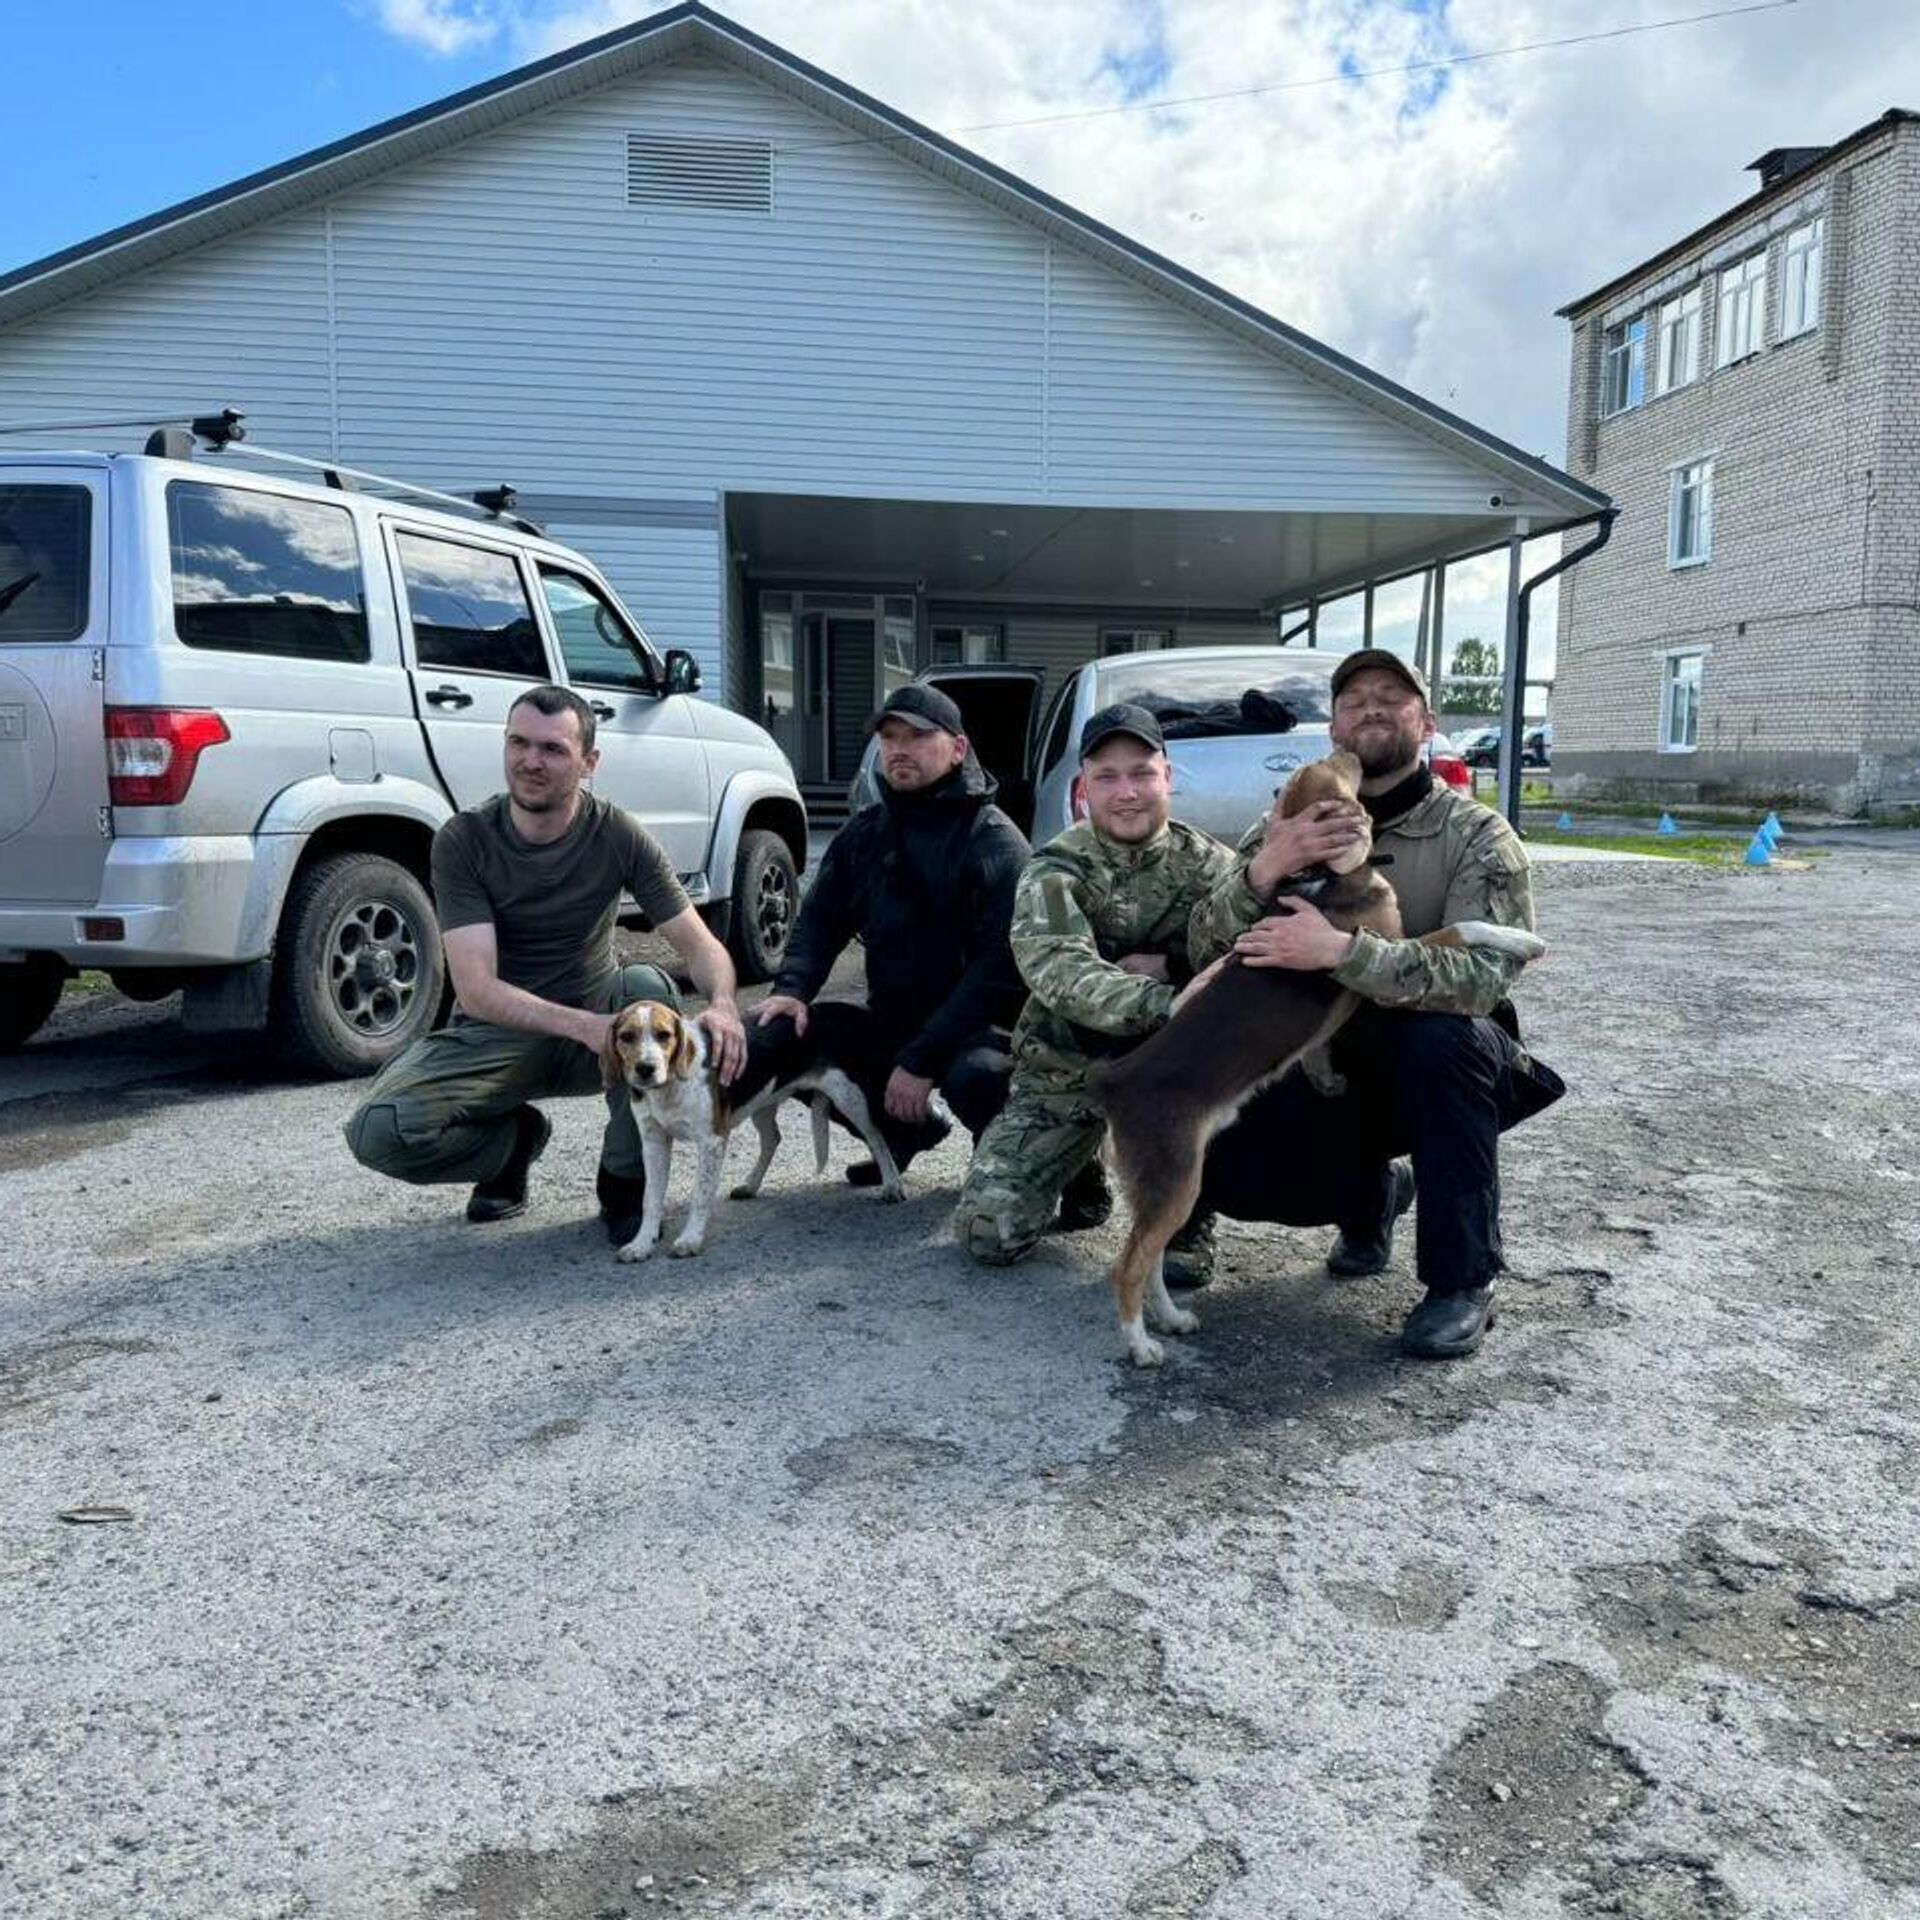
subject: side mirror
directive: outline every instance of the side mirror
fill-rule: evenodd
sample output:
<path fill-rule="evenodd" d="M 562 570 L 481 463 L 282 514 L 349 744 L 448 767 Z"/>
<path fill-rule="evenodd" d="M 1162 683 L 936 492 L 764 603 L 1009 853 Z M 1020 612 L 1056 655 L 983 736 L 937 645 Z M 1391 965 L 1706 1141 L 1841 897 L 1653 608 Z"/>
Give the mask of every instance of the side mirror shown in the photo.
<path fill-rule="evenodd" d="M 666 690 L 669 695 L 692 694 L 698 691 L 701 685 L 701 673 L 698 661 L 687 650 L 675 648 L 668 651 L 665 658 Z"/>

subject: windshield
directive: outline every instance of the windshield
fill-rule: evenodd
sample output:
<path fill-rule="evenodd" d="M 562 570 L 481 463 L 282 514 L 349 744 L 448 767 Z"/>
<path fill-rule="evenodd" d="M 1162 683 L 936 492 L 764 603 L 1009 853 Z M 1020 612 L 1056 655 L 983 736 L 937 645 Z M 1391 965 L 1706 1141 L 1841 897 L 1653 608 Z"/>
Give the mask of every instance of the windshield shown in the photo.
<path fill-rule="evenodd" d="M 1102 671 L 1100 702 L 1130 702 L 1144 706 L 1157 717 L 1167 739 L 1282 733 L 1302 724 L 1326 724 L 1331 715 L 1330 677 L 1336 659 L 1307 656 L 1279 662 L 1269 653 L 1250 653 L 1246 661 L 1182 659 L 1177 651 L 1138 655 Z"/>
<path fill-rule="evenodd" d="M 58 643 L 74 639 L 86 629 L 90 536 L 90 495 L 84 487 L 41 484 L 0 484 L 0 644 L 17 642 Z"/>

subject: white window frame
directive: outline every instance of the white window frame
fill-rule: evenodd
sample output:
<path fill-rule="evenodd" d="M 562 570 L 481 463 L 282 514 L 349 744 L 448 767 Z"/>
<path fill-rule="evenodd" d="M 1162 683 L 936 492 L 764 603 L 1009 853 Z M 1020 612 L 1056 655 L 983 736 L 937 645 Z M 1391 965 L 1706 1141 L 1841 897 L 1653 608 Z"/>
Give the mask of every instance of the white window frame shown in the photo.
<path fill-rule="evenodd" d="M 1779 339 L 1780 343 L 1817 329 L 1821 320 L 1821 280 L 1824 250 L 1824 216 L 1820 216 L 1789 232 L 1784 248 Z"/>
<path fill-rule="evenodd" d="M 1715 366 L 1721 369 L 1760 352 L 1763 347 L 1767 284 L 1767 250 L 1764 246 L 1721 271 L 1718 282 Z"/>
<path fill-rule="evenodd" d="M 1663 753 L 1688 754 L 1698 751 L 1699 721 L 1704 693 L 1704 663 L 1711 650 L 1708 646 L 1671 650 L 1663 656 L 1659 735 L 1659 750 Z M 1675 741 L 1675 694 L 1684 686 L 1691 687 L 1690 717 L 1692 724 L 1692 738 Z M 1682 669 L 1690 663 L 1695 671 L 1683 678 Z"/>
<path fill-rule="evenodd" d="M 1600 415 L 1603 419 L 1617 416 L 1643 404 L 1646 394 L 1647 315 L 1641 314 L 1602 331 Z M 1625 370 L 1619 380 L 1615 378 L 1616 363 Z M 1616 386 L 1619 391 L 1619 402 L 1615 404 Z"/>
<path fill-rule="evenodd" d="M 1682 570 L 1707 564 L 1711 560 L 1714 455 L 1703 455 L 1693 460 L 1675 464 L 1670 470 L 1667 564 L 1670 570 Z M 1683 518 L 1683 496 L 1690 488 L 1698 490 L 1695 524 L 1698 536 L 1695 550 L 1683 553 L 1680 546 Z"/>
<path fill-rule="evenodd" d="M 1106 657 L 1150 651 L 1171 650 L 1175 643 L 1173 629 L 1164 627 L 1148 628 L 1102 628 L 1099 637 L 1099 656 Z"/>
<path fill-rule="evenodd" d="M 1662 304 L 1659 310 L 1656 395 L 1662 395 L 1694 382 L 1698 378 L 1703 310 L 1703 287 L 1697 283 L 1685 293 Z"/>

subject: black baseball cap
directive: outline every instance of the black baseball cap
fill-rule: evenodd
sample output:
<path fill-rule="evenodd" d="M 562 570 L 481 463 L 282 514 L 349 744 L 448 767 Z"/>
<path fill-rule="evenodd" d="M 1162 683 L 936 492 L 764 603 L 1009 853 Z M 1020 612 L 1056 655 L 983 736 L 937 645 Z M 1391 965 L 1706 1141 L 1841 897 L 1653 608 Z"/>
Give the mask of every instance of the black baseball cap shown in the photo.
<path fill-rule="evenodd" d="M 1396 675 L 1424 701 L 1431 702 L 1427 680 L 1421 671 L 1399 655 L 1388 649 L 1375 647 L 1359 649 L 1344 656 L 1334 668 L 1331 678 L 1331 692 L 1336 699 L 1343 686 L 1358 673 L 1369 668 L 1383 669 Z"/>
<path fill-rule="evenodd" d="M 964 720 L 958 705 L 947 695 L 927 683 L 910 682 L 893 693 L 868 722 L 867 732 L 875 733 L 887 718 L 900 718 L 919 732 L 940 730 L 956 736 L 964 735 Z"/>
<path fill-rule="evenodd" d="M 1117 703 L 1099 710 L 1084 724 L 1079 741 L 1079 754 L 1083 760 L 1113 736 L 1135 737 L 1155 752 L 1164 751 L 1164 738 L 1158 721 L 1149 709 L 1134 703 Z"/>

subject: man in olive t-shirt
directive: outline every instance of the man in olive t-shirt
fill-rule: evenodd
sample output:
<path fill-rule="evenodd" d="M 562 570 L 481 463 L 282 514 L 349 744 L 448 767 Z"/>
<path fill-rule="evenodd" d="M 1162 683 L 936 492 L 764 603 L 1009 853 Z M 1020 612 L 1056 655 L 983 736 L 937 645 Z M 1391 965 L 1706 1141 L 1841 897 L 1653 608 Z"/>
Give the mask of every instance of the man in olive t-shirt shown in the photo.
<path fill-rule="evenodd" d="M 619 967 L 612 939 L 621 896 L 626 891 L 676 951 L 711 1004 L 701 1016 L 723 1081 L 735 1078 L 746 1053 L 731 961 L 691 905 L 658 844 L 628 814 L 583 787 L 598 760 L 591 708 L 567 688 L 531 688 L 508 712 L 505 793 L 456 815 L 437 834 L 431 856 L 436 906 L 458 1005 L 450 1025 L 419 1040 L 381 1071 L 345 1126 L 349 1146 L 363 1165 L 417 1184 L 475 1182 L 466 1213 L 475 1223 L 505 1219 L 525 1210 L 528 1172 L 552 1131 L 532 1100 L 601 1090 L 600 1056 L 615 1012 L 636 998 L 678 1002 L 669 976 L 650 966 Z M 596 1188 L 610 1239 L 623 1244 L 637 1229 L 645 1183 L 638 1133 L 624 1089 L 612 1092 Z"/>

